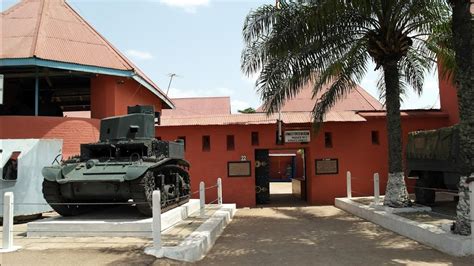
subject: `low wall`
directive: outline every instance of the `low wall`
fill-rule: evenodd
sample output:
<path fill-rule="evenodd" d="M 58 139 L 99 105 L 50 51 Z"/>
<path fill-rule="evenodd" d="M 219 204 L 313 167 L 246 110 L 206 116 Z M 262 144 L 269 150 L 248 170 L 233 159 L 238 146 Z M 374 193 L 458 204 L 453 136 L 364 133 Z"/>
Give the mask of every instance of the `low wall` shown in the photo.
<path fill-rule="evenodd" d="M 62 150 L 64 158 L 80 153 L 80 144 L 84 143 L 97 142 L 99 135 L 100 119 L 80 118 L 58 117 L 44 117 L 22 116 L 0 116 L 0 139 L 27 139 L 31 138 L 38 139 L 63 139 L 63 146 Z"/>
<path fill-rule="evenodd" d="M 364 205 L 347 198 L 335 198 L 335 206 L 345 211 L 379 225 L 385 228 L 404 236 L 432 247 L 448 254 L 456 256 L 464 256 L 472 254 L 474 250 L 470 248 L 472 244 L 470 236 L 465 236 L 455 235 L 440 228 L 432 225 L 416 222 L 382 210 L 378 210 L 367 205 Z"/>

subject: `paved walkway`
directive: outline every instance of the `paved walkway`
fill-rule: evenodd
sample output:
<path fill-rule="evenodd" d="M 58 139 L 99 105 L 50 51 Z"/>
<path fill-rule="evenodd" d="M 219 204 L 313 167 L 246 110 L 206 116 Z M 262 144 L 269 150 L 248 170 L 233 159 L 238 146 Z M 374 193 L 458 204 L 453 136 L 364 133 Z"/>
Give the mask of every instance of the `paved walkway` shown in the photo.
<path fill-rule="evenodd" d="M 364 265 L 399 264 L 474 265 L 474 257 L 457 258 L 449 256 L 406 238 L 386 230 L 381 227 L 349 214 L 332 206 L 316 207 L 297 207 L 240 209 L 232 222 L 226 229 L 206 258 L 198 264 L 205 265 L 227 265 L 231 264 L 250 265 Z"/>

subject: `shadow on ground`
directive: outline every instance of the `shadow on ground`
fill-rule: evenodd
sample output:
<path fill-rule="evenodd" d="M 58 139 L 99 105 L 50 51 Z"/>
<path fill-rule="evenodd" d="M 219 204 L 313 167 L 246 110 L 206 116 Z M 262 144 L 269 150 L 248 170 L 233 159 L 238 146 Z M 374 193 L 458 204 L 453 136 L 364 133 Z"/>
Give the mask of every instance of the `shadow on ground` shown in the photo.
<path fill-rule="evenodd" d="M 327 265 L 363 265 L 432 263 L 441 264 L 472 265 L 473 257 L 458 258 L 449 256 L 386 230 L 374 224 L 348 214 L 332 206 L 322 207 L 266 208 L 241 209 L 204 260 L 200 261 L 201 265 L 213 264 L 218 265 L 236 264 L 251 265 L 281 264 L 310 265 L 318 264 Z"/>

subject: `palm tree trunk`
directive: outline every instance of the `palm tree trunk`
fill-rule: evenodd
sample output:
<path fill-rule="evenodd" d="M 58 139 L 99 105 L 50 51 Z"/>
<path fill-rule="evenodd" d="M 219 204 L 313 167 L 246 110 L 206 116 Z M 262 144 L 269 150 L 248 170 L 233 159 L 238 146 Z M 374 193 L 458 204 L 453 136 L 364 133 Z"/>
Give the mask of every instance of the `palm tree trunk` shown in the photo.
<path fill-rule="evenodd" d="M 474 177 L 474 104 L 474 95 L 472 65 L 473 65 L 472 48 L 474 43 L 472 31 L 473 24 L 470 11 L 470 0 L 450 0 L 453 8 L 453 24 L 452 28 L 453 32 L 454 47 L 456 54 L 456 59 L 457 69 L 456 78 L 458 99 L 460 114 L 460 150 L 465 166 L 463 167 L 459 185 L 459 199 L 457 207 L 457 216 L 456 221 L 453 227 L 453 231 L 458 234 L 469 235 L 473 229 L 470 226 L 470 213 L 469 198 L 473 195 L 469 192 L 466 180 L 470 177 Z"/>
<path fill-rule="evenodd" d="M 405 207 L 410 205 L 411 203 L 409 199 L 404 178 L 402 159 L 402 136 L 400 112 L 400 85 L 398 63 L 395 61 L 386 63 L 383 67 L 386 93 L 387 125 L 389 164 L 389 168 L 388 181 L 386 189 L 386 194 L 384 200 L 384 205 L 392 207 Z"/>

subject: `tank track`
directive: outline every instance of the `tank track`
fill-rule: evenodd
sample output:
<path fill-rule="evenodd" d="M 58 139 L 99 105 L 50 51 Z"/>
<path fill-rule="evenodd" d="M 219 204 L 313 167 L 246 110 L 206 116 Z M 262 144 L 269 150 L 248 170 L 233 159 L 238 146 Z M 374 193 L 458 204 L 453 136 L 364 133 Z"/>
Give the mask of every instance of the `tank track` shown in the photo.
<path fill-rule="evenodd" d="M 68 200 L 64 198 L 61 194 L 60 189 L 60 185 L 56 182 L 52 182 L 47 180 L 43 180 L 42 189 L 43 195 L 45 199 L 52 209 L 62 216 L 73 216 L 81 214 L 92 211 L 94 207 L 90 205 L 86 205 L 68 204 Z"/>
<path fill-rule="evenodd" d="M 150 217 L 152 216 L 152 195 L 154 190 L 160 189 L 161 193 L 161 207 L 162 213 L 185 203 L 189 201 L 190 195 L 190 181 L 188 172 L 179 166 L 177 165 L 165 165 L 147 171 L 141 178 L 131 181 L 130 186 L 133 201 L 136 202 L 136 206 L 139 212 L 144 215 Z M 168 185 L 173 185 L 175 190 L 178 189 L 178 194 L 173 189 L 174 197 L 169 197 L 170 191 L 166 191 Z"/>

